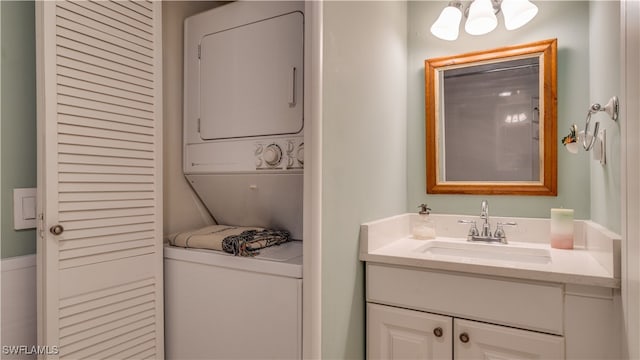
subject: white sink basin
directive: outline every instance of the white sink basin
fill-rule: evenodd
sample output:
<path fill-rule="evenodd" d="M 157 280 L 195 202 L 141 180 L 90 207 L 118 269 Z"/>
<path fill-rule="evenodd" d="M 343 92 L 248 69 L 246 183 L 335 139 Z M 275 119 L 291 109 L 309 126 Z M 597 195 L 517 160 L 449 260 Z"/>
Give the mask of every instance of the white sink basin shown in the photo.
<path fill-rule="evenodd" d="M 550 254 L 548 249 L 542 248 L 516 246 L 507 244 L 469 242 L 462 240 L 436 240 L 427 241 L 425 245 L 418 248 L 415 251 L 436 257 L 447 257 L 480 259 L 495 260 L 524 263 L 529 263 L 546 264 L 551 262 Z"/>

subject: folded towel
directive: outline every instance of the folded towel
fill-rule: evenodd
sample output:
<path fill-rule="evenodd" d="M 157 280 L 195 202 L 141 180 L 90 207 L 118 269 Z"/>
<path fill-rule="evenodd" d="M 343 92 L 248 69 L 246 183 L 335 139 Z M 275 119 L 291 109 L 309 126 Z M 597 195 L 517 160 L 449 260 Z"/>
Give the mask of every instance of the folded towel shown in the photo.
<path fill-rule="evenodd" d="M 280 244 L 291 240 L 289 232 L 281 230 L 270 230 L 257 227 L 247 227 L 220 225 L 212 225 L 200 229 L 169 235 L 169 243 L 174 246 L 189 248 L 196 248 L 217 250 L 222 251 L 239 256 L 253 256 L 258 254 L 260 249 L 271 246 Z"/>
<path fill-rule="evenodd" d="M 223 251 L 222 242 L 227 236 L 239 235 L 248 230 L 263 230 L 263 228 L 253 227 L 245 227 L 221 225 L 210 225 L 196 230 L 179 233 L 169 236 L 169 242 L 171 245 L 188 248 L 196 248 L 209 249 Z"/>

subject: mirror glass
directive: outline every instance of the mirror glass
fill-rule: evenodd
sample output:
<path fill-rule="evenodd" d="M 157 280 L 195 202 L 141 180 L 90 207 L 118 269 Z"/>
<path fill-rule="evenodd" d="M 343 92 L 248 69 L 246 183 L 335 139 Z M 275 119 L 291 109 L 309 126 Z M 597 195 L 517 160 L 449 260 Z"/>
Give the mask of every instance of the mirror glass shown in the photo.
<path fill-rule="evenodd" d="M 557 195 L 556 178 L 557 171 L 556 160 L 556 39 L 528 44 L 448 57 L 425 60 L 426 97 L 427 193 L 507 194 Z"/>

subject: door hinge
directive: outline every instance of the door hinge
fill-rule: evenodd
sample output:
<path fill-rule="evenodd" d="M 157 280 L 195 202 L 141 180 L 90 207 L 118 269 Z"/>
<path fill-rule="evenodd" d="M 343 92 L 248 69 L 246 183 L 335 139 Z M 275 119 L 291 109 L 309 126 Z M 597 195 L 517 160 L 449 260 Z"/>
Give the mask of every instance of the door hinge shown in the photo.
<path fill-rule="evenodd" d="M 201 59 L 201 46 L 199 43 L 198 47 L 197 52 L 198 59 Z"/>
<path fill-rule="evenodd" d="M 38 234 L 40 238 L 44 239 L 44 215 L 43 213 L 39 213 L 37 219 L 38 217 L 38 224 L 37 226 L 38 230 Z"/>
<path fill-rule="evenodd" d="M 199 117 L 197 120 L 197 132 L 200 133 L 201 129 L 200 131 L 201 127 L 201 121 Z"/>

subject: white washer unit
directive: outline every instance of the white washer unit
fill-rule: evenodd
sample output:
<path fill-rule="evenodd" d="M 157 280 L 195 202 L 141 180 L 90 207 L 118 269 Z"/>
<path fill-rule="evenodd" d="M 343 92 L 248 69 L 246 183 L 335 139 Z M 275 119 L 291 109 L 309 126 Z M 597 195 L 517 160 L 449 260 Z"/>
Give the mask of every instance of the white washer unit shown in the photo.
<path fill-rule="evenodd" d="M 185 83 L 183 170 L 188 181 L 219 224 L 251 226 L 288 230 L 296 240 L 302 240 L 302 211 L 304 156 L 303 129 L 304 2 L 251 2 L 237 1 L 185 19 L 184 71 Z M 165 344 L 167 359 L 260 358 L 292 359 L 302 356 L 302 241 L 295 241 L 263 250 L 254 258 L 239 257 L 208 250 L 188 249 L 166 246 L 165 251 Z"/>

